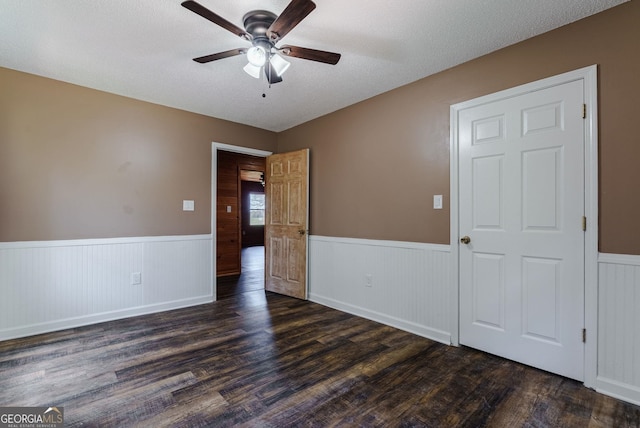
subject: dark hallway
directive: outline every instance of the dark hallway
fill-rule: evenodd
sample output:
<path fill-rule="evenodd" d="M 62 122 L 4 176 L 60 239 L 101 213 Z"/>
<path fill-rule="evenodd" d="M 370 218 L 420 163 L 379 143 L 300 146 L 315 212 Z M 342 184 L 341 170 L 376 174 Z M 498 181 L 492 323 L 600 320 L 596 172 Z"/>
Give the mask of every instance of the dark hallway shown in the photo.
<path fill-rule="evenodd" d="M 251 291 L 264 290 L 264 258 L 265 246 L 255 246 L 242 249 L 241 274 L 217 278 L 217 300 L 222 299 Z"/>

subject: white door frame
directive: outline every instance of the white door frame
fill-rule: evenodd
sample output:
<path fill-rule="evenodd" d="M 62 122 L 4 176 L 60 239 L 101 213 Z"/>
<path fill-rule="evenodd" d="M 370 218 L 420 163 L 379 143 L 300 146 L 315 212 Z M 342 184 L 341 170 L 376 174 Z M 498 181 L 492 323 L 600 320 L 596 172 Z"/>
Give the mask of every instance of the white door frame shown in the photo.
<path fill-rule="evenodd" d="M 584 98 L 586 106 L 586 117 L 584 121 L 585 155 L 584 163 L 585 179 L 585 215 L 587 219 L 587 229 L 585 233 L 585 306 L 584 311 L 587 340 L 585 344 L 584 379 L 585 386 L 594 388 L 597 374 L 597 344 L 598 318 L 597 313 L 598 279 L 598 162 L 597 93 L 597 64 L 505 90 L 450 106 L 450 236 L 451 258 L 451 340 L 453 345 L 459 346 L 459 233 L 458 150 L 458 114 L 460 110 L 500 100 L 578 80 L 584 80 Z"/>
<path fill-rule="evenodd" d="M 212 147 L 211 200 L 211 224 L 212 246 L 212 278 L 213 300 L 217 300 L 217 279 L 216 272 L 217 266 L 216 262 L 217 240 L 217 217 L 216 213 L 217 203 L 217 154 L 218 150 L 243 154 L 259 157 L 266 157 L 274 153 L 273 152 L 239 146 L 230 145 L 221 143 L 213 142 Z"/>

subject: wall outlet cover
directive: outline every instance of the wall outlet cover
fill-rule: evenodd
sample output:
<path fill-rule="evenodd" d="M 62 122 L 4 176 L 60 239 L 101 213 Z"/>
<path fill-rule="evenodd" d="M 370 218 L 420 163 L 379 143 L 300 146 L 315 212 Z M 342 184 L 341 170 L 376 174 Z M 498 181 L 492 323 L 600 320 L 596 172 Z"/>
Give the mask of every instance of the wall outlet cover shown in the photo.
<path fill-rule="evenodd" d="M 137 285 L 141 284 L 141 272 L 133 272 L 131 275 L 131 285 Z"/>

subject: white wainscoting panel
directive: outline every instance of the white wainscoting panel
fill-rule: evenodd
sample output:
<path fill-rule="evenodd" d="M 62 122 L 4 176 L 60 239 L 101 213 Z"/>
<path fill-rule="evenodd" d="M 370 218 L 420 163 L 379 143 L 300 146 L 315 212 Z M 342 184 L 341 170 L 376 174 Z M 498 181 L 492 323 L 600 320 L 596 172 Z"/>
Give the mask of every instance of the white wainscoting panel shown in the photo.
<path fill-rule="evenodd" d="M 599 313 L 598 330 L 598 373 L 596 381 L 596 389 L 600 392 L 640 405 L 640 256 L 608 254 L 599 254 L 599 296 L 598 309 Z"/>
<path fill-rule="evenodd" d="M 182 236 L 30 242 L 0 243 L 0 340 L 3 340 L 147 313 L 210 302 L 214 299 L 212 281 L 211 235 Z M 140 273 L 141 284 L 132 284 L 133 273 Z"/>
<path fill-rule="evenodd" d="M 450 310 L 451 306 L 450 251 L 449 245 L 423 244 L 418 243 L 310 236 L 309 295 L 312 301 L 408 331 L 447 344 L 451 343 Z M 366 286 L 368 275 L 372 286 Z"/>
<path fill-rule="evenodd" d="M 212 296 L 212 288 L 211 267 L 212 263 L 211 252 L 211 240 L 200 240 L 199 241 L 157 242 L 151 242 L 145 245 L 145 257 L 143 267 L 145 274 L 145 280 L 148 286 L 144 288 L 145 292 L 143 299 L 144 306 L 166 302 L 174 302 L 200 296 Z"/>

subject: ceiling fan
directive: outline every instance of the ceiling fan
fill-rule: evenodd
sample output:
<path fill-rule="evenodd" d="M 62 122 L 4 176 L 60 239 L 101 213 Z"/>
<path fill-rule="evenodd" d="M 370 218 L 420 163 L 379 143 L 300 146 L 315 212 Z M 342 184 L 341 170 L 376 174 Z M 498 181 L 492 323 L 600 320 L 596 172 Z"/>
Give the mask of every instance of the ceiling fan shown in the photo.
<path fill-rule="evenodd" d="M 335 65 L 339 60 L 342 54 L 288 45 L 276 47 L 277 43 L 317 7 L 312 0 L 292 0 L 279 16 L 264 10 L 256 10 L 246 13 L 243 18 L 244 29 L 240 28 L 193 0 L 187 0 L 180 4 L 184 7 L 242 38 L 253 43 L 250 48 L 238 48 L 192 59 L 199 63 L 207 63 L 213 61 L 243 54 L 247 55 L 248 63 L 243 69 L 254 78 L 260 78 L 263 69 L 268 82 L 272 84 L 281 82 L 283 74 L 291 64 L 278 54 Z"/>

